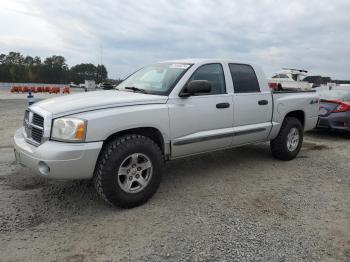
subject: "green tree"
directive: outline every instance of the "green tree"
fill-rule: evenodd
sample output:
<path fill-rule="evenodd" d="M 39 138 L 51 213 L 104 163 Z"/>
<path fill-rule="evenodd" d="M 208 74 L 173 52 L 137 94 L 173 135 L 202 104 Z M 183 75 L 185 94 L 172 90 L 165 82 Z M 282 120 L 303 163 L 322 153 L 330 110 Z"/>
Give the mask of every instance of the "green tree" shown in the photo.
<path fill-rule="evenodd" d="M 108 75 L 106 67 L 103 65 L 97 65 L 97 68 L 98 76 L 96 80 L 96 82 L 100 82 L 99 83 L 103 82 L 107 79 Z"/>
<path fill-rule="evenodd" d="M 26 56 L 24 59 L 24 64 L 28 66 L 32 66 L 34 63 L 34 59 L 30 56 Z"/>
<path fill-rule="evenodd" d="M 5 63 L 6 55 L 4 54 L 0 54 L 0 64 L 1 64 Z"/>
<path fill-rule="evenodd" d="M 10 53 L 6 56 L 5 60 L 5 64 L 19 65 L 23 65 L 24 63 L 24 59 L 23 55 L 19 54 L 21 53 L 15 52 L 8 52 Z"/>
<path fill-rule="evenodd" d="M 54 56 L 48 57 L 46 58 L 42 66 L 42 70 L 41 71 L 44 82 L 49 83 L 64 83 L 68 81 L 69 81 L 69 71 L 64 57 L 60 56 L 52 55 Z"/>
<path fill-rule="evenodd" d="M 42 62 L 41 58 L 37 56 L 34 57 L 30 56 L 24 56 L 18 52 L 10 52 L 7 54 L 0 54 L 0 82 L 28 82 L 39 83 L 37 82 L 46 83 L 67 83 L 71 81 L 81 83 L 85 80 L 94 80 L 97 82 L 101 82 L 106 80 L 108 75 L 107 71 L 104 65 L 100 65 L 96 66 L 92 64 L 79 64 L 69 69 L 66 60 L 63 56 L 55 55 L 48 57 Z"/>
<path fill-rule="evenodd" d="M 101 82 L 107 79 L 107 75 L 108 75 L 107 71 L 104 65 L 100 65 L 96 66 L 90 63 L 84 63 L 73 66 L 70 70 L 70 77 L 73 82 L 78 83 L 82 83 L 86 80 L 94 80 L 97 82 Z"/>
<path fill-rule="evenodd" d="M 41 58 L 37 56 L 35 56 L 33 60 L 33 64 L 36 65 L 41 65 Z"/>

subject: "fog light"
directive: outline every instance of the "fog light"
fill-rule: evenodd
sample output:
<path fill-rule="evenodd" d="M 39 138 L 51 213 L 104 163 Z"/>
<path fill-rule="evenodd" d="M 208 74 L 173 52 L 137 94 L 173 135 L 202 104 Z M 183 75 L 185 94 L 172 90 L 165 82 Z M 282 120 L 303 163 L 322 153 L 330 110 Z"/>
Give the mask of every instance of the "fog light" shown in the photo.
<path fill-rule="evenodd" d="M 50 171 L 50 167 L 45 163 L 46 162 L 40 161 L 38 165 L 38 169 L 40 173 L 44 175 L 48 175 Z"/>

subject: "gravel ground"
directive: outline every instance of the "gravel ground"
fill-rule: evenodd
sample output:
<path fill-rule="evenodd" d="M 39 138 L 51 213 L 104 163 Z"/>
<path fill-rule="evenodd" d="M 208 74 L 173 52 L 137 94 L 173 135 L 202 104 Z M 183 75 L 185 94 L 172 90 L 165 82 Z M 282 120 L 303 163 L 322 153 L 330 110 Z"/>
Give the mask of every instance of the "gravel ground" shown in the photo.
<path fill-rule="evenodd" d="M 32 175 L 28 169 L 16 165 L 13 158 L 12 137 L 14 130 L 21 125 L 26 102 L 20 99 L 5 100 L 0 98 L 0 261 L 217 261 L 350 261 L 350 140 L 343 135 L 318 131 L 306 134 L 304 146 L 297 159 L 289 162 L 283 162 L 272 158 L 266 143 L 197 156 L 168 163 L 162 183 L 156 195 L 145 205 L 129 210 L 123 210 L 109 206 L 97 197 L 91 184 L 87 181 L 47 181 Z"/>

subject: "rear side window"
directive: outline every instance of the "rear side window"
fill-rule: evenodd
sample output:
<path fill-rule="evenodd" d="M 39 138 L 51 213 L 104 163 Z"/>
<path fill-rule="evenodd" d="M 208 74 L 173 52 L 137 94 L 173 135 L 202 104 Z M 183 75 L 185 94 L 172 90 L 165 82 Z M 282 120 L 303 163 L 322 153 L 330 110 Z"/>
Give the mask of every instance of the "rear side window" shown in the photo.
<path fill-rule="evenodd" d="M 207 64 L 198 68 L 193 74 L 189 80 L 189 81 L 196 80 L 206 80 L 210 82 L 211 86 L 211 91 L 212 92 L 208 93 L 202 95 L 207 95 L 222 94 L 226 93 L 225 79 L 223 69 L 221 64 Z"/>
<path fill-rule="evenodd" d="M 250 65 L 240 64 L 229 64 L 229 66 L 233 83 L 235 93 L 251 93 L 260 92 L 260 89 L 258 81 L 254 70 Z"/>

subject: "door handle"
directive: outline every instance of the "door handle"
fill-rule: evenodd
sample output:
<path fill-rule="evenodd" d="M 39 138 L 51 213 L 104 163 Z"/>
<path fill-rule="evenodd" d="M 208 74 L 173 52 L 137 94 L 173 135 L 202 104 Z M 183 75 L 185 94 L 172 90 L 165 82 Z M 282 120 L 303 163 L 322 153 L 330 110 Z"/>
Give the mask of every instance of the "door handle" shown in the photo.
<path fill-rule="evenodd" d="M 221 109 L 225 108 L 229 108 L 230 106 L 230 104 L 228 103 L 218 103 L 217 105 L 216 103 L 216 108 Z"/>
<path fill-rule="evenodd" d="M 267 105 L 268 104 L 268 100 L 259 100 L 258 103 L 260 105 Z"/>

